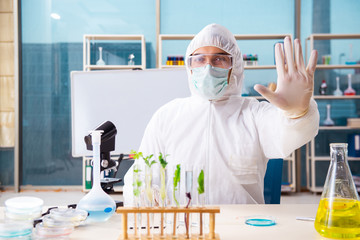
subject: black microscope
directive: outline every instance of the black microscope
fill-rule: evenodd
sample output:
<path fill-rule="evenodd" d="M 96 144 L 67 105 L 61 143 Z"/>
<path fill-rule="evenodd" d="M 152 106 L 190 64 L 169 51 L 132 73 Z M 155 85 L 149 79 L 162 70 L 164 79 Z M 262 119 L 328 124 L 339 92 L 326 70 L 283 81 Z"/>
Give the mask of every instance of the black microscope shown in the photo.
<path fill-rule="evenodd" d="M 114 184 L 121 182 L 123 180 L 120 178 L 115 178 L 120 166 L 120 163 L 124 160 L 133 160 L 129 154 L 120 154 L 119 158 L 116 160 L 111 159 L 110 152 L 115 150 L 115 137 L 117 133 L 117 129 L 113 123 L 109 121 L 106 121 L 96 128 L 95 130 L 102 130 L 103 132 L 101 136 L 100 155 L 100 161 L 101 163 L 100 170 L 105 177 L 100 180 L 102 189 L 107 193 L 115 193 L 114 188 Z M 90 134 L 86 136 L 85 135 L 84 140 L 88 150 L 92 150 L 92 142 Z M 91 174 L 91 179 L 93 179 L 93 174 Z"/>

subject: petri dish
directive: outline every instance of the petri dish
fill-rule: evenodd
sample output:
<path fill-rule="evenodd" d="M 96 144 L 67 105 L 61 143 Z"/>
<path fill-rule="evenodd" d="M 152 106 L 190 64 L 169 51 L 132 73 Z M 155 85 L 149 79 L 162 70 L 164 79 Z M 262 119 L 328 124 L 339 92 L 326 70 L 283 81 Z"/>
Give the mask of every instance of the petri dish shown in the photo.
<path fill-rule="evenodd" d="M 0 239 L 7 239 L 11 238 L 22 239 L 22 237 L 30 236 L 32 233 L 33 226 L 32 225 L 30 222 L 0 222 Z"/>
<path fill-rule="evenodd" d="M 29 221 L 40 217 L 41 215 L 41 211 L 27 212 L 23 212 L 21 213 L 9 211 L 8 209 L 5 209 L 5 218 L 11 220 L 21 221 L 25 221 L 27 220 Z"/>
<path fill-rule="evenodd" d="M 66 221 L 54 219 L 52 215 L 47 215 L 43 217 L 42 222 L 44 226 L 49 227 L 74 227 L 74 223 L 70 221 Z"/>
<path fill-rule="evenodd" d="M 274 218 L 270 216 L 251 216 L 246 218 L 245 222 L 247 225 L 256 226 L 272 226 L 276 224 L 276 222 Z"/>
<path fill-rule="evenodd" d="M 58 208 L 50 210 L 50 215 L 53 220 L 60 221 L 70 222 L 74 225 L 72 226 L 78 226 L 84 223 L 87 218 L 88 214 L 88 212 L 84 210 L 79 209 L 67 208 Z"/>
<path fill-rule="evenodd" d="M 35 229 L 34 232 L 35 236 L 40 239 L 45 239 L 43 238 L 49 239 L 47 238 L 59 239 L 66 238 L 73 232 L 74 228 L 73 226 L 65 226 L 53 227 L 49 227 L 42 224 L 44 223 L 41 223 L 37 224 Z"/>
<path fill-rule="evenodd" d="M 8 212 L 17 213 L 30 213 L 35 212 L 42 211 L 43 203 L 44 203 L 42 199 L 35 197 L 29 197 L 25 196 L 23 197 L 19 197 L 11 198 L 5 201 L 5 207 Z"/>

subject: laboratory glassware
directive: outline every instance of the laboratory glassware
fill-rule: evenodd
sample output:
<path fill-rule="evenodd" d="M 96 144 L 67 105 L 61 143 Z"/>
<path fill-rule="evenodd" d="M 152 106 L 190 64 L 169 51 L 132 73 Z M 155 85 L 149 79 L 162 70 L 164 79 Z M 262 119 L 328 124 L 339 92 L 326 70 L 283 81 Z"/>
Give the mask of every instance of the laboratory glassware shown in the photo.
<path fill-rule="evenodd" d="M 190 207 L 192 206 L 193 192 L 193 168 L 192 164 L 186 164 L 185 167 L 185 204 L 186 208 Z M 191 235 L 191 231 L 192 215 L 189 214 L 191 213 L 184 213 L 184 218 L 185 232 L 189 234 L 190 233 Z"/>
<path fill-rule="evenodd" d="M 330 116 L 331 114 L 331 105 L 329 104 L 326 105 L 327 109 L 327 118 L 324 120 L 323 125 L 326 126 L 334 126 L 335 124 L 333 120 L 332 120 Z"/>
<path fill-rule="evenodd" d="M 160 206 L 162 207 L 166 207 L 167 205 L 167 193 L 166 186 L 168 175 L 167 168 L 165 164 L 165 168 L 162 164 L 160 167 Z"/>
<path fill-rule="evenodd" d="M 105 61 L 103 60 L 102 53 L 103 48 L 101 47 L 99 47 L 99 58 L 96 63 L 96 65 L 106 65 Z"/>
<path fill-rule="evenodd" d="M 318 208 L 314 226 L 317 231 L 323 236 L 329 238 L 339 238 L 343 239 L 358 238 L 360 237 L 360 203 L 359 199 L 348 163 L 347 154 L 347 143 L 330 143 L 330 163 L 324 187 Z"/>
<path fill-rule="evenodd" d="M 322 95 L 326 95 L 327 85 L 326 81 L 324 80 L 323 79 L 319 89 L 319 94 Z"/>
<path fill-rule="evenodd" d="M 180 188 L 181 168 L 180 164 L 178 164 L 173 168 L 172 191 L 172 205 L 178 207 L 180 206 L 180 202 L 179 204 L 180 198 Z"/>
<path fill-rule="evenodd" d="M 357 62 L 353 60 L 352 53 L 353 45 L 351 44 L 349 44 L 349 57 L 346 61 L 345 64 L 348 65 L 352 65 L 357 64 Z"/>
<path fill-rule="evenodd" d="M 355 95 L 356 95 L 356 91 L 352 88 L 352 75 L 350 74 L 348 74 L 348 88 L 344 91 L 344 95 L 350 95 L 348 96 Z"/>
<path fill-rule="evenodd" d="M 181 175 L 181 166 L 182 165 L 179 164 L 175 165 L 170 165 L 169 168 L 170 177 L 169 182 L 169 189 L 171 189 L 171 192 L 168 197 L 171 199 L 171 207 L 180 207 L 180 197 Z M 174 212 L 173 214 L 167 214 L 167 223 L 168 223 L 166 227 L 167 231 L 167 235 L 171 236 L 172 239 L 177 238 L 178 238 L 178 231 L 180 226 L 179 222 L 181 218 L 179 217 L 179 213 Z"/>
<path fill-rule="evenodd" d="M 135 64 L 134 60 L 135 56 L 134 54 L 130 54 L 128 58 L 129 60 L 128 61 L 128 65 L 135 65 Z"/>
<path fill-rule="evenodd" d="M 82 198 L 77 205 L 77 209 L 86 210 L 89 214 L 87 221 L 92 222 L 101 222 L 106 221 L 114 214 L 116 206 L 115 202 L 109 195 L 105 193 L 101 187 L 100 178 L 100 152 L 101 136 L 102 130 L 96 130 L 91 132 L 93 149 L 93 184 L 92 188 L 89 193 Z"/>
<path fill-rule="evenodd" d="M 333 95 L 336 96 L 342 96 L 343 94 L 343 93 L 340 88 L 340 77 L 336 77 L 336 90 L 334 90 Z"/>

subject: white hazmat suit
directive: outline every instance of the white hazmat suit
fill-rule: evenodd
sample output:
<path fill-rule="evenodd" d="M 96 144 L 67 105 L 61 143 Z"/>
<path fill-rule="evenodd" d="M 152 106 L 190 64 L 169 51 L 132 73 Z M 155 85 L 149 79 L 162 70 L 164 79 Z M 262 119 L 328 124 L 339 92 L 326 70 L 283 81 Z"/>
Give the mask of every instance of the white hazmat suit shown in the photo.
<path fill-rule="evenodd" d="M 186 61 L 193 52 L 201 47 L 212 46 L 222 49 L 233 56 L 233 66 L 225 94 L 221 98 L 212 101 L 202 98 L 198 93 L 191 80 L 191 71 L 187 68 L 189 85 L 192 94 L 189 98 L 176 99 L 163 106 L 154 114 L 145 131 L 139 151 L 146 156 L 152 154 L 158 156 L 159 152 L 170 155 L 166 158 L 170 167 L 180 163 L 183 169 L 187 166 L 192 166 L 194 170 L 205 167 L 205 183 L 206 201 L 210 204 L 245 204 L 264 203 L 263 189 L 264 185 L 264 177 L 268 160 L 272 158 L 284 158 L 317 135 L 319 123 L 319 115 L 315 101 L 311 99 L 309 110 L 305 115 L 297 119 L 291 119 L 285 116 L 284 112 L 266 101 L 260 102 L 253 98 L 247 98 L 241 97 L 241 91 L 244 67 L 240 50 L 232 33 L 222 26 L 215 24 L 210 24 L 197 34 L 188 46 L 186 53 Z M 125 177 L 124 195 L 125 205 L 131 205 L 133 200 L 132 196 L 132 171 L 131 167 Z M 185 171 L 181 172 L 180 197 L 184 204 L 185 192 Z M 154 184 L 159 185 L 158 166 L 154 173 Z M 193 186 L 195 192 L 197 186 Z M 139 162 L 144 164 L 143 159 Z"/>

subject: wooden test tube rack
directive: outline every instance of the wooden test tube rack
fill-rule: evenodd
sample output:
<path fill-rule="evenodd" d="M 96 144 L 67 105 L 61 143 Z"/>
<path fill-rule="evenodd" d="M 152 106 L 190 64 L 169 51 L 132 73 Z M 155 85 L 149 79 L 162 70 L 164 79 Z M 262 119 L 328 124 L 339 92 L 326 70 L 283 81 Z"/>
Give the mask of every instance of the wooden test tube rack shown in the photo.
<path fill-rule="evenodd" d="M 165 240 L 176 238 L 181 240 L 184 239 L 201 239 L 207 240 L 214 239 L 218 240 L 220 239 L 218 234 L 215 234 L 215 214 L 220 212 L 220 207 L 206 206 L 204 207 L 191 207 L 187 208 L 183 207 L 164 207 L 166 208 L 156 207 L 152 208 L 146 207 L 121 207 L 117 208 L 116 212 L 122 215 L 122 223 L 123 233 L 119 236 L 118 240 L 129 240 L 136 239 L 134 235 L 128 234 L 128 214 L 134 214 L 136 220 L 136 214 L 147 214 L 147 218 L 149 219 L 149 214 L 160 214 L 161 216 L 160 222 L 161 226 L 159 235 L 153 237 L 153 239 L 167 239 Z M 200 234 L 204 236 L 203 238 L 199 238 L 198 236 L 190 236 L 189 231 L 189 224 L 186 228 L 186 234 L 181 236 L 176 233 L 176 215 L 177 213 L 191 214 L 200 214 L 200 219 L 199 230 Z M 164 232 L 164 213 L 170 213 L 174 214 L 173 230 L 173 234 L 167 237 Z M 209 213 L 209 234 L 203 234 L 203 229 L 202 218 L 204 213 Z M 147 235 L 141 236 L 141 239 L 152 239 L 150 233 L 150 223 L 151 222 L 147 221 Z M 135 221 L 134 229 L 138 228 Z"/>

